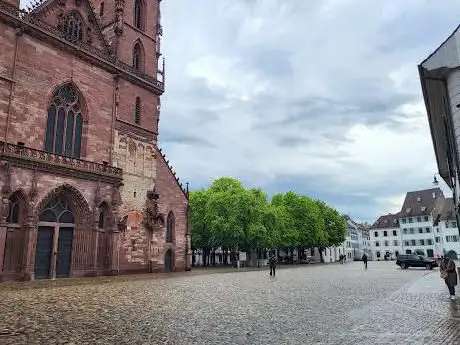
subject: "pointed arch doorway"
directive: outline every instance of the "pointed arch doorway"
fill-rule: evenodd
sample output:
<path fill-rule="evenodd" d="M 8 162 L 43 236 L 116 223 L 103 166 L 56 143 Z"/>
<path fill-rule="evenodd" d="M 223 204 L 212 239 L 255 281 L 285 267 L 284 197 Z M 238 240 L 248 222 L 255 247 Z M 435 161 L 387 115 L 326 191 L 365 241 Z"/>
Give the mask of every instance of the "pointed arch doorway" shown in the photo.
<path fill-rule="evenodd" d="M 173 254 L 171 249 L 168 249 L 165 254 L 164 260 L 165 272 L 165 273 L 169 273 L 173 271 L 174 267 L 173 266 Z"/>
<path fill-rule="evenodd" d="M 38 279 L 69 277 L 70 273 L 72 253 L 73 236 L 75 225 L 75 216 L 65 200 L 61 197 L 56 197 L 47 203 L 39 217 L 35 259 L 35 278 Z"/>

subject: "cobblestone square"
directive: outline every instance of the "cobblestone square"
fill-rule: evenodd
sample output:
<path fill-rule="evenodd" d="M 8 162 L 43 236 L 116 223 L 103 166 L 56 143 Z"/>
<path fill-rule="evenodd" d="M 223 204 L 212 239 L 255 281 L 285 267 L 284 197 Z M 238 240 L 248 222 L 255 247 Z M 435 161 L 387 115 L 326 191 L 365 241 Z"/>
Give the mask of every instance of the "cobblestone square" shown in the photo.
<path fill-rule="evenodd" d="M 437 270 L 429 271 L 418 269 L 401 270 L 392 262 L 370 262 L 366 272 L 360 263 L 316 265 L 278 270 L 276 278 L 271 279 L 266 270 L 243 272 L 194 273 L 138 279 L 124 277 L 78 280 L 60 285 L 59 281 L 0 285 L 0 344 L 72 344 L 76 345 L 91 344 L 331 344 L 412 344 L 458 344 L 460 340 L 460 302 L 451 302 Z"/>

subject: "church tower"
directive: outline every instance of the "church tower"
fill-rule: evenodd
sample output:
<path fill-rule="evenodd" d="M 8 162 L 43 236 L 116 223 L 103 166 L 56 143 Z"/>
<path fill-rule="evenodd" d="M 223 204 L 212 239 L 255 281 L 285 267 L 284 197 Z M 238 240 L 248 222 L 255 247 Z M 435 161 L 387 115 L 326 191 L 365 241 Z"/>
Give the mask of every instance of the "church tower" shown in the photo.
<path fill-rule="evenodd" d="M 103 27 L 103 31 L 112 49 L 112 51 L 118 58 L 122 62 L 130 65 L 140 72 L 164 82 L 163 73 L 163 61 L 161 61 L 161 40 L 162 34 L 160 0 L 94 0 L 95 10 L 98 14 Z"/>
<path fill-rule="evenodd" d="M 116 118 L 113 144 L 113 165 L 123 169 L 123 181 L 124 185 L 121 189 L 122 207 L 121 214 L 128 214 L 127 223 L 128 231 L 120 249 L 131 258 L 132 270 L 137 263 L 144 265 L 146 252 L 155 253 L 153 246 L 166 242 L 161 238 L 154 238 L 157 234 L 146 229 L 143 222 L 143 217 L 148 195 L 154 190 L 158 191 L 157 181 L 158 165 L 157 144 L 158 126 L 160 111 L 160 97 L 164 90 L 164 60 L 161 60 L 160 45 L 162 30 L 160 19 L 160 0 L 96 0 L 92 3 L 101 23 L 103 33 L 118 64 L 129 68 L 133 76 L 129 81 L 115 76 L 116 100 Z M 137 267 L 138 270 L 146 267 Z"/>

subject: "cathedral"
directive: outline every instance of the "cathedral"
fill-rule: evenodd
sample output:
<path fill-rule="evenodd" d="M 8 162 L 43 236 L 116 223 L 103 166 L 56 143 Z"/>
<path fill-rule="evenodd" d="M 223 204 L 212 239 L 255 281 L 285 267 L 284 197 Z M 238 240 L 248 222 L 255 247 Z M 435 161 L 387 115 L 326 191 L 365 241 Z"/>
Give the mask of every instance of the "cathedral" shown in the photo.
<path fill-rule="evenodd" d="M 38 0 L 26 10 L 20 9 L 20 0 L 0 0 L 0 281 L 25 280 L 190 270 L 191 262 L 189 223 L 188 187 L 180 182 L 157 142 L 161 95 L 165 88 L 165 64 L 159 47 L 162 34 L 160 0 Z"/>

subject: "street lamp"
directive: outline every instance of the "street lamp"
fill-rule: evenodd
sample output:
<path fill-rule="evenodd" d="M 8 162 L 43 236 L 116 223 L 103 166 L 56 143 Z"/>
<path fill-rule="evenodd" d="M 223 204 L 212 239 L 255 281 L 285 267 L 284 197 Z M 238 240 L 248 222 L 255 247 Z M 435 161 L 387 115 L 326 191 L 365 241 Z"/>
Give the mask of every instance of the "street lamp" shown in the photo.
<path fill-rule="evenodd" d="M 436 179 L 436 175 L 440 175 L 437 173 L 435 173 L 433 177 L 433 182 L 431 183 L 435 186 L 438 186 L 439 184 L 439 182 L 437 178 Z"/>

